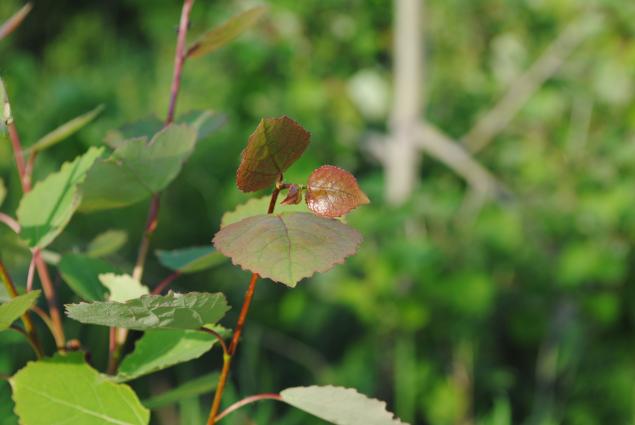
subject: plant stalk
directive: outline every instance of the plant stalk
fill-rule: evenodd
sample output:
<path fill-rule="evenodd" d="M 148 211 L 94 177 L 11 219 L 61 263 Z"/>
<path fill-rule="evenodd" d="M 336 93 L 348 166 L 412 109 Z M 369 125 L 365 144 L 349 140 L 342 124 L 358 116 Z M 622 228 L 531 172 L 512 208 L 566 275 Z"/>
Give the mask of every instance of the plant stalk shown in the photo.
<path fill-rule="evenodd" d="M 222 398 L 223 391 L 230 372 L 232 359 L 236 352 L 245 323 L 255 290 L 255 286 L 259 276 L 257 273 L 253 273 L 245 296 L 237 324 L 227 353 L 223 357 L 223 367 L 218 381 L 207 424 L 210 425 L 215 425 L 216 421 L 220 419 L 218 414 Z M 267 214 L 273 214 L 276 202 L 281 189 L 277 184 L 272 193 L 268 209 Z"/>
<path fill-rule="evenodd" d="M 264 400 L 282 400 L 281 394 L 271 393 L 265 393 L 247 397 L 231 405 L 222 412 L 215 418 L 217 422 L 224 418 L 224 417 L 246 405 L 259 401 Z"/>

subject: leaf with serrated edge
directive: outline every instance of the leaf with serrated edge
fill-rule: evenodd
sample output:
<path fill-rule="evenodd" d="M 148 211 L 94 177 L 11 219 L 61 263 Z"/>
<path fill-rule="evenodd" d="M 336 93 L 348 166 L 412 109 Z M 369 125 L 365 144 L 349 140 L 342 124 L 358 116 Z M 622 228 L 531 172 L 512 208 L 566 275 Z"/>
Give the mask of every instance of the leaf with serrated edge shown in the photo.
<path fill-rule="evenodd" d="M 162 191 L 179 174 L 183 163 L 193 151 L 195 145 L 197 132 L 192 126 L 174 124 L 158 132 L 148 144 L 145 139 L 135 139 L 125 142 L 115 150 L 109 158 L 98 161 L 88 174 L 86 180 L 81 186 L 83 197 L 80 211 L 94 211 L 112 208 L 118 208 L 133 204 L 149 197 L 153 194 Z"/>
<path fill-rule="evenodd" d="M 197 329 L 204 325 L 215 323 L 222 318 L 229 309 L 225 296 L 221 293 L 205 293 L 192 292 L 184 294 L 169 293 L 165 295 L 147 295 L 122 303 L 110 301 L 106 302 L 83 303 L 66 305 L 66 312 L 69 317 L 82 323 L 139 330 L 156 329 Z"/>
<path fill-rule="evenodd" d="M 355 253 L 362 240 L 362 236 L 354 229 L 336 220 L 319 217 L 309 213 L 290 213 L 278 215 L 260 215 L 247 218 L 223 228 L 216 234 L 213 240 L 214 246 L 236 264 L 247 270 L 294 288 L 298 281 L 315 273 L 327 271 L 336 264 L 343 262 L 345 258 Z"/>
<path fill-rule="evenodd" d="M 274 184 L 280 175 L 290 167 L 302 154 L 310 142 L 310 134 L 297 123 L 286 116 L 262 119 L 256 129 L 249 138 L 247 146 L 241 154 L 241 161 L 237 173 L 237 187 L 244 192 L 251 192 L 267 188 Z"/>
<path fill-rule="evenodd" d="M 100 274 L 111 273 L 116 273 L 119 271 L 113 266 L 105 261 L 79 254 L 65 254 L 61 259 L 58 266 L 62 277 L 72 290 L 84 300 L 89 301 L 101 301 L 105 299 L 108 291 L 102 284 L 98 277 Z"/>
<path fill-rule="evenodd" d="M 6 303 L 0 304 L 0 332 L 10 327 L 13 322 L 26 312 L 33 305 L 40 294 L 40 290 L 35 290 L 13 298 Z"/>
<path fill-rule="evenodd" d="M 102 148 L 91 148 L 83 155 L 70 162 L 64 163 L 58 172 L 51 174 L 42 181 L 37 183 L 30 192 L 24 195 L 17 210 L 18 220 L 21 226 L 21 236 L 31 248 L 42 248 L 50 244 L 69 222 L 80 202 L 81 196 L 78 190 L 78 185 L 83 182 L 88 171 L 93 165 L 102 152 Z"/>
<path fill-rule="evenodd" d="M 149 423 L 150 415 L 148 410 L 142 406 L 134 391 L 128 385 L 115 383 L 85 363 L 83 353 L 71 353 L 69 354 L 57 354 L 53 357 L 29 363 L 10 379 L 16 406 L 15 410 L 23 424 L 34 425 L 78 424 L 87 425 L 145 425 Z"/>
<path fill-rule="evenodd" d="M 211 52 L 229 43 L 255 24 L 268 9 L 264 6 L 257 6 L 231 18 L 226 22 L 204 34 L 189 47 L 187 53 L 187 57 L 197 57 Z"/>
<path fill-rule="evenodd" d="M 188 379 L 177 387 L 142 401 L 143 405 L 151 409 L 154 409 L 177 402 L 181 400 L 195 397 L 210 392 L 216 385 L 218 380 L 219 374 L 216 372 Z"/>
<path fill-rule="evenodd" d="M 313 171 L 308 180 L 307 187 L 306 203 L 311 211 L 318 215 L 328 217 L 338 217 L 344 215 L 360 205 L 367 204 L 370 202 L 364 192 L 360 189 L 354 176 L 347 171 L 335 166 L 329 165 L 325 165 Z"/>
<path fill-rule="evenodd" d="M 197 272 L 214 267 L 224 262 L 226 258 L 212 247 L 206 246 L 200 247 L 193 247 L 169 251 L 165 250 L 157 250 L 156 254 L 160 263 L 164 266 L 170 269 L 184 274 Z"/>
<path fill-rule="evenodd" d="M 136 342 L 134 351 L 125 358 L 119 368 L 116 380 L 120 382 L 135 379 L 141 376 L 156 372 L 178 364 L 198 358 L 211 349 L 217 340 L 212 334 L 193 330 L 149 330 Z"/>
<path fill-rule="evenodd" d="M 237 206 L 234 210 L 226 212 L 222 217 L 221 222 L 221 228 L 228 226 L 230 224 L 238 222 L 246 218 L 263 214 L 267 211 L 270 201 L 270 195 L 258 198 L 251 198 L 246 202 Z M 308 207 L 302 203 L 295 205 L 276 205 L 276 213 L 299 212 L 309 212 Z"/>
<path fill-rule="evenodd" d="M 105 274 L 100 274 L 98 277 L 100 281 L 109 291 L 109 300 L 121 303 L 149 294 L 149 289 L 131 276 L 126 274 L 119 275 L 112 273 L 107 273 Z"/>
<path fill-rule="evenodd" d="M 296 387 L 283 390 L 280 394 L 283 401 L 290 405 L 336 425 L 407 425 L 386 410 L 386 403 L 378 400 L 369 398 L 350 388 L 327 386 L 311 386 L 307 387 Z"/>
<path fill-rule="evenodd" d="M 89 244 L 86 251 L 86 255 L 93 257 L 103 257 L 114 253 L 123 247 L 127 241 L 128 237 L 127 233 L 122 230 L 108 230 L 96 236 Z"/>

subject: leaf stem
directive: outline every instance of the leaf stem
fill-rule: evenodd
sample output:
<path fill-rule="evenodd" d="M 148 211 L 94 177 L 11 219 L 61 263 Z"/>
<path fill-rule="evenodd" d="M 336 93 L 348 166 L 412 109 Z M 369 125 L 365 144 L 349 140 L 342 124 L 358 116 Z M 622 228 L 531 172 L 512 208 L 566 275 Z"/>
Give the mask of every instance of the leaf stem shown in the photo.
<path fill-rule="evenodd" d="M 161 294 L 165 288 L 166 288 L 175 280 L 182 275 L 179 271 L 175 271 L 162 280 L 152 291 L 152 294 Z"/>
<path fill-rule="evenodd" d="M 21 227 L 19 223 L 12 217 L 4 213 L 0 213 L 0 222 L 4 223 L 6 225 L 13 231 L 17 234 L 19 234 Z"/>
<path fill-rule="evenodd" d="M 229 355 L 228 348 L 222 336 L 217 332 L 212 329 L 201 327 L 200 330 L 204 332 L 208 333 L 216 337 L 216 338 L 219 342 L 223 350 L 224 355 Z"/>
<path fill-rule="evenodd" d="M 58 350 L 65 350 L 65 336 L 62 324 L 61 314 L 57 305 L 55 288 L 49 274 L 47 266 L 43 260 L 39 249 L 35 249 L 33 252 L 33 259 L 40 278 L 42 288 L 49 307 L 49 312 L 53 327 L 53 334 Z"/>
<path fill-rule="evenodd" d="M 29 343 L 37 357 L 39 359 L 43 358 L 43 353 L 41 348 L 38 343 L 37 339 L 33 338 L 33 335 L 29 333 L 25 330 L 14 324 L 12 324 L 9 328 L 19 333 L 25 337 Z"/>
<path fill-rule="evenodd" d="M 239 401 L 234 403 L 227 408 L 216 417 L 216 421 L 220 421 L 222 419 L 226 416 L 230 414 L 244 406 L 258 401 L 265 400 L 275 400 L 282 401 L 282 398 L 280 394 L 272 393 L 264 393 L 247 397 Z"/>
<path fill-rule="evenodd" d="M 39 358 L 42 357 L 42 350 L 41 345 L 37 337 L 36 331 L 28 311 L 21 316 L 24 327 L 23 333 L 28 339 Z M 3 282 L 10 296 L 14 298 L 18 296 L 17 290 L 3 262 L 0 259 L 0 278 Z"/>
<path fill-rule="evenodd" d="M 250 306 L 255 290 L 255 286 L 259 276 L 257 273 L 252 273 L 250 281 L 243 303 L 236 327 L 228 351 L 223 357 L 223 367 L 219 379 L 210 411 L 207 424 L 214 425 L 219 418 L 217 417 L 220 409 L 220 405 L 225 385 L 228 378 L 233 356 L 235 355 L 246 320 Z M 281 189 L 277 183 L 272 193 L 267 213 L 271 215 L 274 211 L 276 202 Z M 280 176 L 279 182 L 282 182 L 282 176 Z"/>

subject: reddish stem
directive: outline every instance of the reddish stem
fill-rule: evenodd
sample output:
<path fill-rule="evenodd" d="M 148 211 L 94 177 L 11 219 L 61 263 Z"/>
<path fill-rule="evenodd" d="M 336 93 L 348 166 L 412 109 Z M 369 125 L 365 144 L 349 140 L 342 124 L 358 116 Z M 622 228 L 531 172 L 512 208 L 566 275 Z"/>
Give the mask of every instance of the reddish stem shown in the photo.
<path fill-rule="evenodd" d="M 165 288 L 167 288 L 172 282 L 178 278 L 182 274 L 178 271 L 175 272 L 169 275 L 164 279 L 152 290 L 152 294 L 161 294 Z"/>
<path fill-rule="evenodd" d="M 282 401 L 282 398 L 280 394 L 272 393 L 264 393 L 247 397 L 231 405 L 222 412 L 216 417 L 216 421 L 220 421 L 222 419 L 226 416 L 235 411 L 246 405 L 259 401 L 264 400 L 275 400 Z"/>
<path fill-rule="evenodd" d="M 60 311 L 57 305 L 55 289 L 49 274 L 47 266 L 41 256 L 39 248 L 33 251 L 33 259 L 39 275 L 43 291 L 49 307 L 49 312 L 53 325 L 54 334 L 53 335 L 59 350 L 65 350 L 65 338 Z"/>
<path fill-rule="evenodd" d="M 166 126 L 173 122 L 175 113 L 177 99 L 179 94 L 182 71 L 186 58 L 186 42 L 187 30 L 189 26 L 190 15 L 194 0 L 184 0 L 179 27 L 176 50 L 175 55 L 173 76 L 171 88 L 171 94 L 167 117 L 165 124 Z"/>
<path fill-rule="evenodd" d="M 0 213 L 0 222 L 1 222 L 8 226 L 12 230 L 16 233 L 19 234 L 21 229 L 20 225 L 15 219 L 8 215 L 3 213 Z"/>
<path fill-rule="evenodd" d="M 30 192 L 31 187 L 30 182 L 30 178 L 27 177 L 26 163 L 25 163 L 19 135 L 13 119 L 12 118 L 6 123 L 13 151 L 16 164 L 20 178 L 21 185 L 24 193 Z"/>

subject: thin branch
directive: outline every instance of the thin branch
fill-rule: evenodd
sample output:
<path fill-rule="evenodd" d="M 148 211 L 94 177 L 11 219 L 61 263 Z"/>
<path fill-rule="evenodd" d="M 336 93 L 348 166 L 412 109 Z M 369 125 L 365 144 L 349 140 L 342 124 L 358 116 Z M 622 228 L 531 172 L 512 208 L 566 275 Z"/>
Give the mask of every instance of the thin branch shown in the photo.
<path fill-rule="evenodd" d="M 14 30 L 18 28 L 23 21 L 31 10 L 32 8 L 32 3 L 27 3 L 10 18 L 5 23 L 0 26 L 0 40 L 1 40 L 11 34 Z"/>
<path fill-rule="evenodd" d="M 26 291 L 29 292 L 32 290 L 35 272 L 35 260 L 33 256 L 32 257 L 29 266 L 28 270 L 27 277 Z"/>
<path fill-rule="evenodd" d="M 204 332 L 208 333 L 212 335 L 217 339 L 221 346 L 223 350 L 223 352 L 225 356 L 229 355 L 228 347 L 227 346 L 222 336 L 217 332 L 212 329 L 201 327 L 200 330 Z"/>
<path fill-rule="evenodd" d="M 19 223 L 15 219 L 8 215 L 0 212 L 0 222 L 5 224 L 6 225 L 13 231 L 17 234 L 19 234 L 21 229 L 21 227 Z"/>
<path fill-rule="evenodd" d="M 216 417 L 217 422 L 237 410 L 246 405 L 263 400 L 273 400 L 282 401 L 282 398 L 280 394 L 272 393 L 264 393 L 247 397 L 239 401 L 232 404 Z"/>
<path fill-rule="evenodd" d="M 43 353 L 41 348 L 37 340 L 33 338 L 33 334 L 30 333 L 16 325 L 12 324 L 9 328 L 19 333 L 25 337 L 29 343 L 37 357 L 39 359 L 43 357 Z"/>
<path fill-rule="evenodd" d="M 55 338 L 55 328 L 53 322 L 46 312 L 39 307 L 35 305 L 34 304 L 31 308 L 31 309 L 43 322 L 46 326 L 50 332 L 52 337 Z"/>
<path fill-rule="evenodd" d="M 462 139 L 470 152 L 478 152 L 488 145 L 493 139 L 497 135 L 508 126 L 511 121 L 537 90 L 562 67 L 569 55 L 586 39 L 600 27 L 599 22 L 601 18 L 596 13 L 588 13 L 581 18 L 568 25 L 536 61 L 526 71 L 511 82 L 506 92 L 494 107 L 485 113 Z"/>
<path fill-rule="evenodd" d="M 61 315 L 57 305 L 55 289 L 49 274 L 47 266 L 41 256 L 39 249 L 33 251 L 33 256 L 44 294 L 48 304 L 49 312 L 53 326 L 53 333 L 58 349 L 64 350 L 65 344 L 65 338 Z"/>
<path fill-rule="evenodd" d="M 169 275 L 165 278 L 152 290 L 152 294 L 160 294 L 175 280 L 182 275 L 179 271 L 175 271 L 175 272 Z"/>

